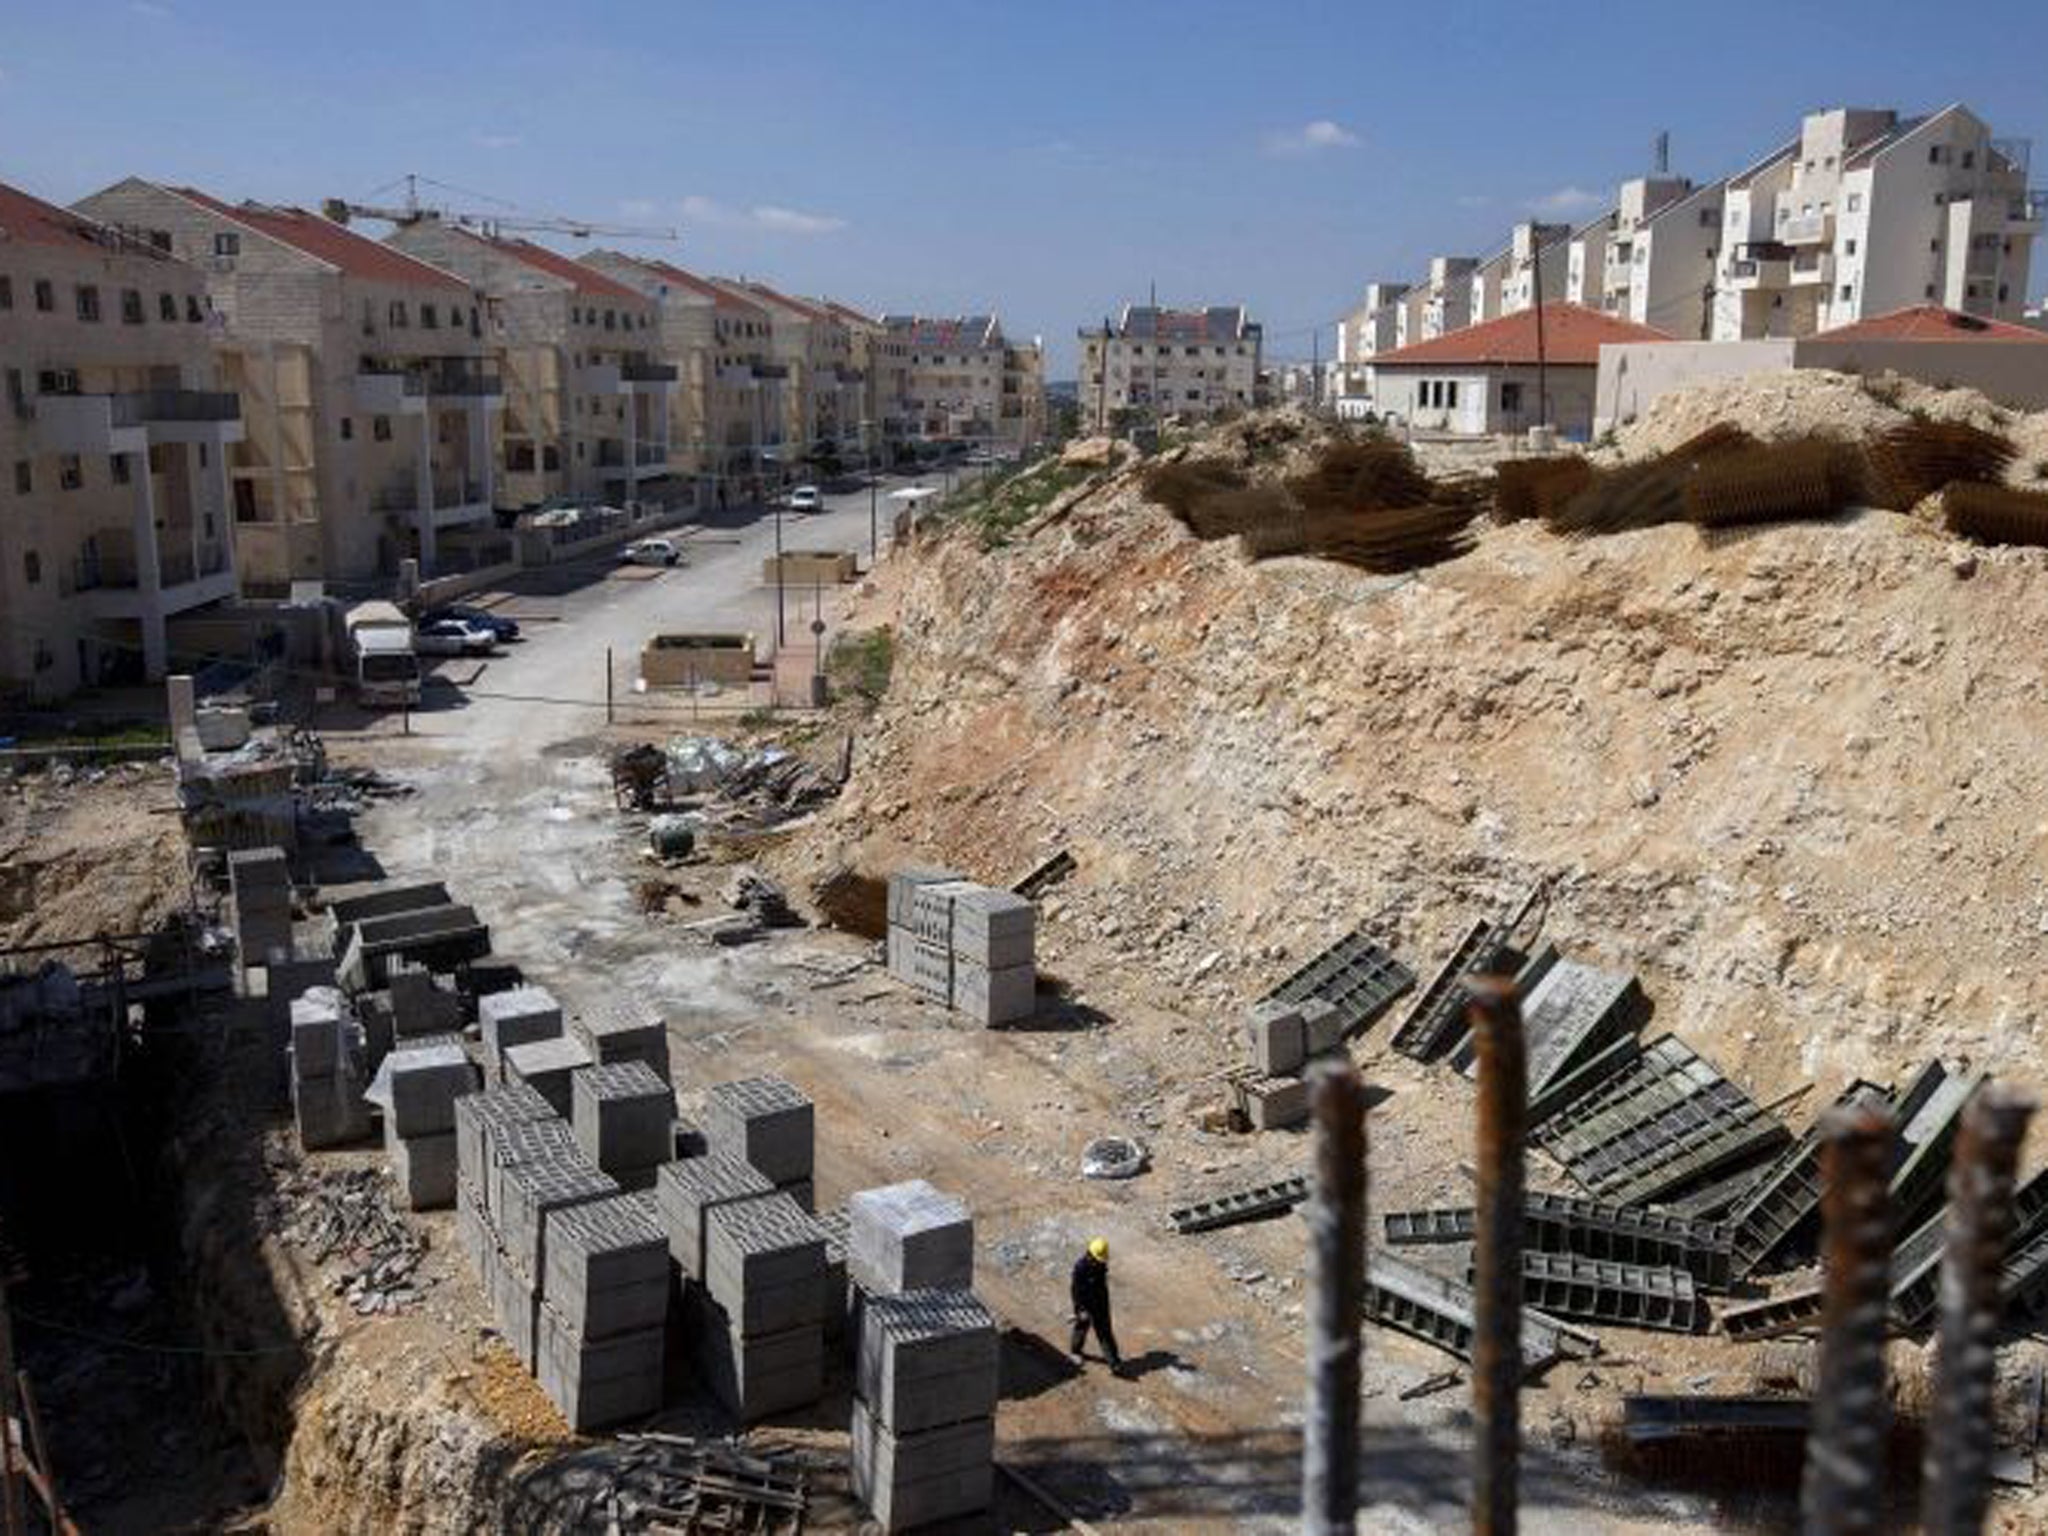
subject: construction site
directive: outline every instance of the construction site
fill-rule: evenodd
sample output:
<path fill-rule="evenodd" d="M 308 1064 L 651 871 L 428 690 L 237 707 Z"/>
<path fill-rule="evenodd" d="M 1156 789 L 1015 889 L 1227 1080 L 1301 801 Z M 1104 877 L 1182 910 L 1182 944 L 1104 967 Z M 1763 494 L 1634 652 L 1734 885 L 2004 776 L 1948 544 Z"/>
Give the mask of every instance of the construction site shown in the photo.
<path fill-rule="evenodd" d="M 2048 1135 L 2038 1114 L 2048 982 L 2029 965 L 2048 932 L 2048 423 L 1959 390 L 1806 369 L 1674 393 L 1588 450 L 1401 440 L 1294 411 L 1263 411 L 1147 445 L 1092 438 L 910 508 L 887 549 L 823 550 L 793 633 L 814 636 L 812 707 L 760 709 L 745 689 L 572 689 L 603 600 L 643 579 L 629 568 L 468 598 L 524 627 L 523 683 L 415 714 L 342 713 L 310 689 L 253 712 L 166 690 L 171 753 L 13 752 L 0 791 L 0 1464 L 7 1536 L 37 1532 L 1534 1531 L 1786 1531 L 1809 1529 L 2035 1531 L 2048 1524 L 2039 1445 L 2048 1396 Z M 1122 1360 L 1071 1348 L 1070 1272 L 1105 1239 Z M 674 572 L 726 616 L 767 593 L 737 554 Z"/>

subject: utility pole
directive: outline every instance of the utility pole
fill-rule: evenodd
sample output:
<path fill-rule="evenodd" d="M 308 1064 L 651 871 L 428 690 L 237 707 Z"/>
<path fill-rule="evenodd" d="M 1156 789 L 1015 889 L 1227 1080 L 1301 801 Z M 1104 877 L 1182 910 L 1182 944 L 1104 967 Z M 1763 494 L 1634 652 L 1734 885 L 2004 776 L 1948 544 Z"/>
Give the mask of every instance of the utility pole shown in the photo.
<path fill-rule="evenodd" d="M 1537 352 L 1537 414 L 1539 427 L 1548 426 L 1547 395 L 1547 377 L 1541 256 L 1542 246 L 1542 226 L 1539 221 L 1532 226 L 1532 272 Z"/>

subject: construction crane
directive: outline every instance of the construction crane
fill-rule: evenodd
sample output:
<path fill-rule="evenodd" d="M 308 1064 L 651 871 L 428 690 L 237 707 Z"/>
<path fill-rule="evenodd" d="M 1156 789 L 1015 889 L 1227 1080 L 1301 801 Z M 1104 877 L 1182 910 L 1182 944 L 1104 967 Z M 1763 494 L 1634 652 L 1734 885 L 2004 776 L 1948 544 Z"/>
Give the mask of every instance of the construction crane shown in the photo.
<path fill-rule="evenodd" d="M 343 226 L 355 218 L 375 219 L 403 226 L 436 220 L 492 235 L 507 231 L 558 233 L 586 239 L 596 235 L 670 241 L 680 239 L 677 229 L 642 226 L 612 225 L 564 218 L 468 212 L 424 204 L 417 193 L 420 182 L 452 192 L 462 191 L 411 173 L 402 178 L 406 189 L 404 203 L 393 206 L 362 203 L 336 198 L 322 200 L 322 215 Z"/>

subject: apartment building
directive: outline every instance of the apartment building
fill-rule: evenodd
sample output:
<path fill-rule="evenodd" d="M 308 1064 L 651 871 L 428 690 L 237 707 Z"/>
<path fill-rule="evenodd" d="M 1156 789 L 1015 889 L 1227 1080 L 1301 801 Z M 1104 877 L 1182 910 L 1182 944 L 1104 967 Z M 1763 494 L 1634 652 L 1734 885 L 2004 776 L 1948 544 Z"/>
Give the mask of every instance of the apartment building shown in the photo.
<path fill-rule="evenodd" d="M 1572 232 L 1566 225 L 1525 222 L 1515 225 L 1501 273 L 1498 297 L 1489 296 L 1488 318 L 1497 318 L 1535 307 L 1540 279 L 1542 301 L 1547 304 L 1564 300 L 1568 274 L 1568 250 Z"/>
<path fill-rule="evenodd" d="M 765 306 L 667 261 L 594 250 L 579 260 L 657 304 L 659 312 L 657 355 L 677 370 L 677 384 L 670 396 L 671 459 L 680 473 L 694 477 L 699 503 L 713 504 L 757 494 L 763 487 L 765 466 L 776 461 L 783 451 L 787 370 L 774 362 L 771 314 Z"/>
<path fill-rule="evenodd" d="M 489 530 L 495 487 L 493 421 L 501 389 L 483 332 L 480 296 L 470 284 L 303 209 L 226 201 L 197 189 L 127 178 L 79 202 L 77 210 L 157 244 L 203 272 L 216 314 L 223 377 L 241 399 L 245 428 L 229 462 L 239 563 L 244 591 L 276 597 L 303 580 L 359 582 L 395 575 L 400 559 L 417 558 L 429 574 L 441 564 L 441 547 Z"/>
<path fill-rule="evenodd" d="M 907 348 L 909 361 L 907 388 L 917 435 L 928 438 L 963 438 L 1006 449 L 1018 449 L 1043 437 L 1045 421 L 1042 349 L 1036 341 L 1020 343 L 1007 338 L 994 315 L 940 318 L 887 314 L 881 323 Z"/>
<path fill-rule="evenodd" d="M 1421 286 L 1420 327 L 1418 339 L 1430 339 L 1463 328 L 1472 322 L 1473 278 L 1479 265 L 1477 258 L 1437 256 L 1431 258 L 1425 282 Z"/>
<path fill-rule="evenodd" d="M 1606 312 L 1681 339 L 1703 339 L 1709 334 L 1720 251 L 1726 180 L 1696 187 L 1684 177 L 1637 177 L 1621 184 L 1614 221 L 1605 244 L 1601 308 Z"/>
<path fill-rule="evenodd" d="M 1262 329 L 1241 306 L 1212 306 L 1201 309 L 1166 309 L 1148 305 L 1127 305 L 1118 321 L 1078 332 L 1082 343 L 1080 392 L 1083 421 L 1097 431 L 1106 428 L 1119 412 L 1134 411 L 1157 417 L 1168 415 L 1209 416 L 1257 404 L 1262 360 Z"/>
<path fill-rule="evenodd" d="M 1982 119 L 1958 104 L 1912 119 L 1884 109 L 1834 109 L 1805 116 L 1798 141 L 1741 177 L 1743 198 L 1728 200 L 1728 242 L 1715 296 L 1713 334 L 1716 340 L 1808 335 L 1900 309 L 1929 304 L 1989 319 L 2017 321 L 2024 315 L 2033 247 L 2048 194 L 2028 187 L 2029 161 L 2025 142 L 1996 138 Z"/>
<path fill-rule="evenodd" d="M 771 315 L 771 339 L 775 365 L 787 369 L 784 433 L 797 459 L 815 461 L 825 455 L 857 461 L 865 452 L 860 423 L 864 420 L 867 386 L 853 360 L 853 338 L 847 326 L 823 306 L 795 298 L 758 281 L 713 279 L 725 288 L 764 307 Z"/>
<path fill-rule="evenodd" d="M 0 695 L 41 703 L 122 676 L 163 677 L 169 662 L 165 622 L 172 615 L 235 596 L 237 583 L 228 455 L 243 433 L 235 394 L 220 389 L 205 276 L 160 246 L 0 185 L 0 372 L 7 398 L 0 424 Z"/>
<path fill-rule="evenodd" d="M 1337 386 L 1342 394 L 1364 393 L 1366 385 L 1365 369 L 1374 355 L 1401 345 L 1399 321 L 1401 300 L 1409 290 L 1407 284 L 1388 282 L 1368 282 L 1361 304 L 1339 322 L 1336 348 Z"/>
<path fill-rule="evenodd" d="M 532 242 L 464 228 L 427 214 L 393 230 L 387 245 L 454 274 L 484 295 L 485 339 L 498 357 L 503 379 L 501 506 L 524 511 L 556 501 L 631 503 L 669 502 L 687 495 L 686 466 L 671 466 L 671 407 L 679 369 L 655 356 L 660 340 L 656 302 L 597 270 Z"/>
<path fill-rule="evenodd" d="M 818 302 L 848 329 L 854 365 L 866 382 L 863 407 L 863 439 L 879 462 L 894 456 L 890 445 L 904 442 L 916 435 L 916 409 L 911 390 L 911 352 L 908 339 L 881 319 L 827 298 Z"/>
<path fill-rule="evenodd" d="M 1609 209 L 1574 230 L 1566 243 L 1564 301 L 1595 309 L 1603 309 L 1607 245 L 1618 221 L 1618 209 Z"/>

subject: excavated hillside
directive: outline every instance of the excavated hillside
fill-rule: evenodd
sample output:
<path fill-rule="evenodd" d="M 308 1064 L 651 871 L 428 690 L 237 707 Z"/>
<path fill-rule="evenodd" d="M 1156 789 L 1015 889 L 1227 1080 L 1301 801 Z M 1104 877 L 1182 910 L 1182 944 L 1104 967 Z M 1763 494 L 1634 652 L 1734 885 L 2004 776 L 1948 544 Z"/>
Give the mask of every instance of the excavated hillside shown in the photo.
<path fill-rule="evenodd" d="M 1671 1027 L 1765 1099 L 1810 1082 L 1826 1093 L 1850 1077 L 1896 1078 L 1933 1052 L 2037 1081 L 2048 981 L 2027 960 L 2048 933 L 2048 693 L 2048 550 L 1967 547 L 1908 517 L 1883 512 L 1706 537 L 1687 525 L 1574 541 L 1531 523 L 1486 528 L 1470 554 L 1391 579 L 1303 557 L 1248 563 L 1234 541 L 1198 542 L 1124 470 L 1093 491 L 1071 492 L 997 546 L 962 532 L 932 539 L 894 571 L 858 621 L 895 620 L 896 676 L 813 859 L 879 871 L 906 854 L 949 860 L 983 877 L 1012 876 L 1064 846 L 1079 870 L 1047 905 L 1044 947 L 1055 970 L 1093 997 L 1143 1000 L 1177 1019 L 1169 1035 L 1128 1034 L 1148 1091 L 1198 1082 L 1236 1056 L 1238 1009 L 1338 932 L 1368 919 L 1425 971 L 1469 923 L 1544 876 L 1554 881 L 1547 936 L 1583 957 L 1635 970 Z"/>

